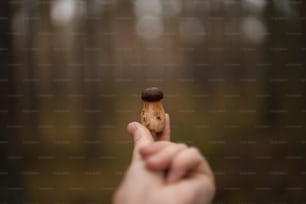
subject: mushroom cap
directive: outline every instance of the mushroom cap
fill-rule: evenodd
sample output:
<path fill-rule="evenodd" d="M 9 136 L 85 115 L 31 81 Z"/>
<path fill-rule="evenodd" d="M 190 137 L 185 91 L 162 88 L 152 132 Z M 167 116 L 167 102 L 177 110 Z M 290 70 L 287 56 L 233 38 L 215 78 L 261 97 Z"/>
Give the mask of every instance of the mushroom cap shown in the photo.
<path fill-rule="evenodd" d="M 147 88 L 142 91 L 141 97 L 143 101 L 151 101 L 151 102 L 155 101 L 159 101 L 159 100 L 163 99 L 163 93 L 160 88 L 154 87 L 149 87 L 151 88 Z"/>

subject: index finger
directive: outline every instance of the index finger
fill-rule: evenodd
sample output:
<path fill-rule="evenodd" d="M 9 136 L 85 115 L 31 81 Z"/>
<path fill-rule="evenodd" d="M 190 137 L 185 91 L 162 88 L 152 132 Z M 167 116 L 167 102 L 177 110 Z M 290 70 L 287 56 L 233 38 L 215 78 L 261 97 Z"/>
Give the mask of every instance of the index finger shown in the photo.
<path fill-rule="evenodd" d="M 152 141 L 154 141 L 152 136 L 148 129 L 141 124 L 137 122 L 132 122 L 128 124 L 127 129 L 129 133 L 133 136 L 134 143 L 133 154 L 133 158 L 134 160 L 140 158 L 141 158 L 139 151 L 140 148 L 154 142 Z"/>

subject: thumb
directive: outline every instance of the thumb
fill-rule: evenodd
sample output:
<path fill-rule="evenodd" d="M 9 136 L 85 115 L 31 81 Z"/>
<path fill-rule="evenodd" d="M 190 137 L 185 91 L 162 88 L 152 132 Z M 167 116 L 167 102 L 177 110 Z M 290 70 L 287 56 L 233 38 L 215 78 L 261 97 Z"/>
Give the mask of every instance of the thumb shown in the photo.
<path fill-rule="evenodd" d="M 127 129 L 129 133 L 133 136 L 134 145 L 133 152 L 133 159 L 137 159 L 141 157 L 139 153 L 139 149 L 144 146 L 145 146 L 154 142 L 154 140 L 151 134 L 148 129 L 144 126 L 137 122 L 132 122 L 128 124 Z"/>

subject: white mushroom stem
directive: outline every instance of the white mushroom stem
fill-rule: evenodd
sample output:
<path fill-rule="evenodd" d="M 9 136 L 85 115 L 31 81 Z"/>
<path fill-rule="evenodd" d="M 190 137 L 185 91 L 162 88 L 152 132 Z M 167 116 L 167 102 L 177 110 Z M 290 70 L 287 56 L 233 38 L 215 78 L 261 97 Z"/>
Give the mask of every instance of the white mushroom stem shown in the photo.
<path fill-rule="evenodd" d="M 162 103 L 159 101 L 150 102 L 148 101 L 144 101 L 143 106 L 140 117 L 141 117 L 141 123 L 145 126 L 153 133 L 158 133 L 162 132 L 165 126 L 165 112 Z"/>

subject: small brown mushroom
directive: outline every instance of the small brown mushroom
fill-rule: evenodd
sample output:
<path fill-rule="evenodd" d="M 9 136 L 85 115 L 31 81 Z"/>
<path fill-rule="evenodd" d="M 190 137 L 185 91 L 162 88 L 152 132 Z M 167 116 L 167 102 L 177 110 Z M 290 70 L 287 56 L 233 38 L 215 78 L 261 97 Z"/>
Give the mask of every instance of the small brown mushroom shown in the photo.
<path fill-rule="evenodd" d="M 143 90 L 141 96 L 142 100 L 144 101 L 142 110 L 140 115 L 141 123 L 149 129 L 153 134 L 162 132 L 165 127 L 165 113 L 163 105 L 160 100 L 163 99 L 163 93 L 160 89 L 155 87 L 151 87 Z"/>

